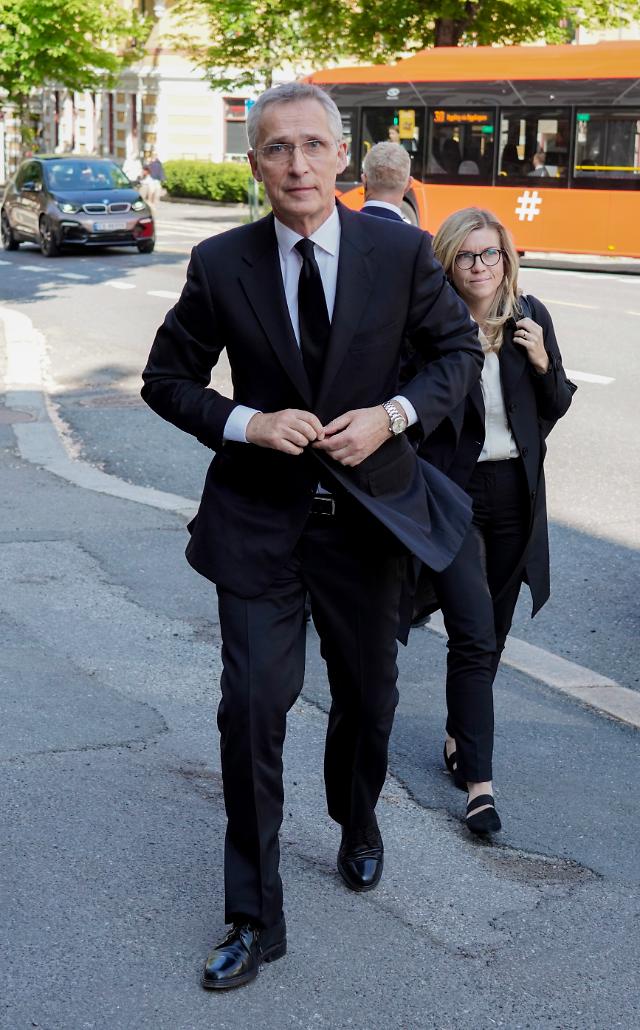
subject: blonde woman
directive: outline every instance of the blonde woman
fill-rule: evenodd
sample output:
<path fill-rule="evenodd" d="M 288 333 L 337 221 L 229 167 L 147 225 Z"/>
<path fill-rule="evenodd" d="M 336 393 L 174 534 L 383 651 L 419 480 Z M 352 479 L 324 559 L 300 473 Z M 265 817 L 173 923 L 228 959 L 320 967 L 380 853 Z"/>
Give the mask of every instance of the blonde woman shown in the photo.
<path fill-rule="evenodd" d="M 468 207 L 447 217 L 434 238 L 434 251 L 447 276 L 479 326 L 485 361 L 481 379 L 465 400 L 421 445 L 419 453 L 466 490 L 473 500 L 474 515 L 468 561 L 436 578 L 436 589 L 449 635 L 447 686 L 448 721 L 444 760 L 458 787 L 468 790 L 467 826 L 476 833 L 494 832 L 501 827 L 493 797 L 491 766 L 493 743 L 492 686 L 523 580 L 530 586 L 534 616 L 549 597 L 549 556 L 543 463 L 546 451 L 545 438 L 557 420 L 568 410 L 575 387 L 565 375 L 550 314 L 537 298 L 523 296 L 518 287 L 518 257 L 507 230 L 491 212 Z M 479 563 L 491 599 L 495 645 L 488 692 L 485 660 L 474 643 L 460 633 L 461 607 L 480 609 L 487 605 L 477 581 Z"/>

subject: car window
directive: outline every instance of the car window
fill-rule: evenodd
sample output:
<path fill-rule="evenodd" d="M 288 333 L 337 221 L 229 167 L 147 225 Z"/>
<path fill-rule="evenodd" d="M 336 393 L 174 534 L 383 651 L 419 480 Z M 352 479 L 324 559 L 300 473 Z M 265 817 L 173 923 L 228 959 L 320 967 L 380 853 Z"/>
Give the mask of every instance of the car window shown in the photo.
<path fill-rule="evenodd" d="M 30 166 L 30 162 L 25 162 L 18 171 L 15 182 L 16 188 L 18 189 L 22 188 L 22 186 L 28 179 L 28 171 Z"/>
<path fill-rule="evenodd" d="M 114 162 L 101 160 L 80 159 L 64 159 L 48 161 L 46 167 L 46 174 L 49 188 L 60 191 L 98 191 L 117 188 L 130 188 L 129 181 L 121 170 Z"/>

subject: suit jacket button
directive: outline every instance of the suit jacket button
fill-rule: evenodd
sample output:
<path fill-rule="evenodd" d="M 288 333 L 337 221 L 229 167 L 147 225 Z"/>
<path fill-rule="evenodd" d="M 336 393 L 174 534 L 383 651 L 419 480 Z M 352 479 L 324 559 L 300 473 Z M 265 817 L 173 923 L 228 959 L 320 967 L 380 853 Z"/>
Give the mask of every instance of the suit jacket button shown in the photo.
<path fill-rule="evenodd" d="M 508 406 L 508 411 L 511 412 L 515 411 L 517 408 L 517 403 L 513 402 L 510 402 Z"/>
<path fill-rule="evenodd" d="M 535 500 L 536 495 L 536 491 L 534 490 L 532 490 L 530 496 L 532 501 Z"/>
<path fill-rule="evenodd" d="M 524 446 L 521 451 L 521 454 L 524 459 L 527 456 L 528 452 L 528 447 Z"/>

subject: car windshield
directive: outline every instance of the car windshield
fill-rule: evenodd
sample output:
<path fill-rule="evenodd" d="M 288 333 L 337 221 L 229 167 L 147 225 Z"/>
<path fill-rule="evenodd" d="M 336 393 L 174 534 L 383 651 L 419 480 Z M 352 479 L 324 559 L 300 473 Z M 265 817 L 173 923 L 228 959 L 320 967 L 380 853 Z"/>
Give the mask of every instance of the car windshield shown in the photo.
<path fill-rule="evenodd" d="M 114 162 L 101 160 L 72 160 L 46 161 L 46 175 L 48 184 L 51 189 L 62 192 L 67 191 L 92 190 L 99 191 L 107 189 L 129 188 L 131 184 L 128 179 L 121 170 Z"/>

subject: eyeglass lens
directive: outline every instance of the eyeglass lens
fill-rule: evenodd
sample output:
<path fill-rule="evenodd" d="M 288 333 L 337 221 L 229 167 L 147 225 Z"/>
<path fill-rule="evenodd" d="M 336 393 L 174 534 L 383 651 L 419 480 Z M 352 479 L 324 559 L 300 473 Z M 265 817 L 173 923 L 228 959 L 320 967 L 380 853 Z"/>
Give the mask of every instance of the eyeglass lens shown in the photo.
<path fill-rule="evenodd" d="M 463 269 L 470 269 L 474 266 L 476 258 L 480 258 L 481 262 L 489 267 L 496 265 L 499 261 L 502 255 L 502 251 L 497 248 L 488 248 L 478 253 L 462 251 L 456 255 L 455 261 L 458 266 Z"/>

